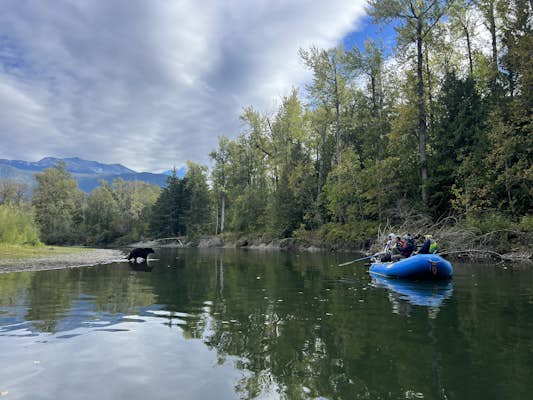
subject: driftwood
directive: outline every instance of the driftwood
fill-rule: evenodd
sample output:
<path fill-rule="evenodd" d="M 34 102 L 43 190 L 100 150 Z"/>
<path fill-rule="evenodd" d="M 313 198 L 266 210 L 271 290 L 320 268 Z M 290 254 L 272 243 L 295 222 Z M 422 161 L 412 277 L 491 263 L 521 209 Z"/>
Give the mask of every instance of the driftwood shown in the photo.
<path fill-rule="evenodd" d="M 482 257 L 486 256 L 504 261 L 527 261 L 532 259 L 532 255 L 528 253 L 509 253 L 501 254 L 497 252 L 489 250 L 483 249 L 468 249 L 466 250 L 451 251 L 439 252 L 438 254 L 443 256 L 452 255 L 466 255 L 473 258 L 477 255 Z"/>
<path fill-rule="evenodd" d="M 487 250 L 469 249 L 467 250 L 449 251 L 441 252 L 437 253 L 442 256 L 449 255 L 467 255 L 471 256 L 475 254 L 488 256 L 502 260 L 504 259 L 504 255 L 501 254 L 494 251 Z"/>
<path fill-rule="evenodd" d="M 440 219 L 436 222 L 431 221 L 427 216 L 403 209 L 398 211 L 404 222 L 401 226 L 393 226 L 390 221 L 379 227 L 376 241 L 369 250 L 374 253 L 382 250 L 387 240 L 388 233 L 393 232 L 399 236 L 408 233 L 422 241 L 423 234 L 431 234 L 436 239 L 441 249 L 451 249 L 438 252 L 442 255 L 461 256 L 475 258 L 490 258 L 503 261 L 525 261 L 532 260 L 533 255 L 530 249 L 530 243 L 533 243 L 533 233 L 510 229 L 500 229 L 483 233 L 476 228 L 462 226 L 460 216 L 448 216 Z"/>
<path fill-rule="evenodd" d="M 183 237 L 169 237 L 165 238 L 161 238 L 154 240 L 157 242 L 161 244 L 166 244 L 174 242 L 178 244 L 179 246 L 183 246 L 182 238 L 183 239 L 185 238 Z"/>

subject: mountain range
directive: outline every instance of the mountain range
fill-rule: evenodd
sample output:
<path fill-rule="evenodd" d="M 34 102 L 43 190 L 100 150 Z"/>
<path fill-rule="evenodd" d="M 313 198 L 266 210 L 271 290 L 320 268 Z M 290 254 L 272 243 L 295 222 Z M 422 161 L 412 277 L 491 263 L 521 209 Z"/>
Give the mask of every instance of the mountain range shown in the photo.
<path fill-rule="evenodd" d="M 101 179 L 111 183 L 114 179 L 120 178 L 127 181 L 137 180 L 163 187 L 166 185 L 169 172 L 160 173 L 138 172 L 128 168 L 120 164 L 105 164 L 94 161 L 86 160 L 77 157 L 65 158 L 46 157 L 36 162 L 31 162 L 19 160 L 14 160 L 0 159 L 0 180 L 5 179 L 11 179 L 28 185 L 32 190 L 36 185 L 35 174 L 53 166 L 59 162 L 64 162 L 67 170 L 78 183 L 81 190 L 88 193 L 98 186 Z M 178 177 L 182 178 L 186 172 L 186 168 L 180 168 L 177 172 Z"/>

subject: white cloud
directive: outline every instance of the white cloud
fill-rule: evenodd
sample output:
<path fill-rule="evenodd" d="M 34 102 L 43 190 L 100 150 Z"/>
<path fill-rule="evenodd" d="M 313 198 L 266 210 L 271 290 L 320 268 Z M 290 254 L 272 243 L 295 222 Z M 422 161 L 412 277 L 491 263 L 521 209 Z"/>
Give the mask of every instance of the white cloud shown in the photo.
<path fill-rule="evenodd" d="M 71 1 L 65 0 L 3 0 L 0 6 L 0 158 L 18 158 L 32 161 L 44 156 L 78 156 L 103 162 L 119 162 L 138 170 L 162 170 L 174 165 L 180 166 L 188 159 L 202 163 L 207 161 L 208 153 L 217 146 L 217 137 L 222 134 L 233 137 L 239 132 L 238 116 L 242 107 L 252 105 L 260 109 L 268 108 L 293 86 L 302 84 L 309 76 L 298 58 L 298 47 L 332 47 L 354 28 L 358 18 L 364 14 L 365 1 L 343 0 L 228 1 L 160 0 Z"/>

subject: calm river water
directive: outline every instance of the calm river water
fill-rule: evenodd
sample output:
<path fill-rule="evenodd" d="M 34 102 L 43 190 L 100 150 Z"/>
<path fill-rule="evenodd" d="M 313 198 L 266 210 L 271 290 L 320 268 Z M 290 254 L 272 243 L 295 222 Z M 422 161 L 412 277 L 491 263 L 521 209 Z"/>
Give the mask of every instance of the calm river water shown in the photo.
<path fill-rule="evenodd" d="M 533 267 L 456 264 L 454 280 L 446 284 L 410 284 L 394 281 L 373 281 L 362 263 L 338 268 L 338 264 L 355 257 L 348 255 L 295 254 L 255 251 L 212 251 L 161 249 L 153 257 L 159 259 L 133 269 L 126 263 L 63 270 L 0 274 L 0 396 L 10 399 L 252 399 L 531 399 L 533 388 Z"/>

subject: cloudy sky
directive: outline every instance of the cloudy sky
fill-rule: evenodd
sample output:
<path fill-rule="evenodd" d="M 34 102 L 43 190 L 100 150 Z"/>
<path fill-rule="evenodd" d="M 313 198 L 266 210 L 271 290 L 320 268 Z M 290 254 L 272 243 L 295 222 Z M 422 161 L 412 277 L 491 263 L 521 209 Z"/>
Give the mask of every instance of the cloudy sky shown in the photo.
<path fill-rule="evenodd" d="M 138 171 L 159 171 L 183 165 L 187 159 L 200 163 L 208 163 L 208 153 L 217 147 L 218 136 L 223 135 L 233 138 L 239 133 L 239 113 L 244 106 L 251 105 L 262 111 L 268 111 L 294 86 L 302 86 L 310 77 L 298 57 L 298 49 L 313 46 L 328 48 L 363 33 L 365 0 L 26 0 L 1 0 L 0 5 L 0 158 L 34 161 L 46 156 L 63 157 L 75 156 L 107 163 L 121 163 Z"/>

